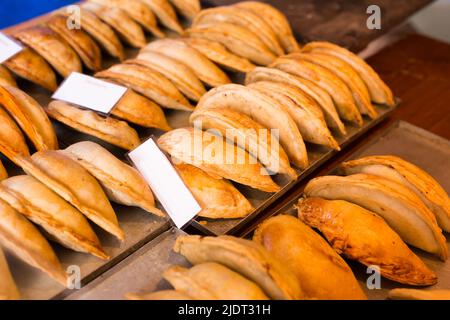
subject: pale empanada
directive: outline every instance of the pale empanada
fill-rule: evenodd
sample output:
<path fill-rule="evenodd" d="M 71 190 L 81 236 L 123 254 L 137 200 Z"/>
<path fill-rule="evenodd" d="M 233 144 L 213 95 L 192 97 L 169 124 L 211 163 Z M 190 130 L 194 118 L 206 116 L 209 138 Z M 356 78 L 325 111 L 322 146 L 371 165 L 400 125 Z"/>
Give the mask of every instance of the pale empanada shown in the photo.
<path fill-rule="evenodd" d="M 408 247 L 402 240 L 398 234 L 393 231 L 383 219 L 374 213 L 347 201 L 337 200 L 331 201 L 318 198 L 308 198 L 299 200 L 298 209 L 299 218 L 312 227 L 319 230 L 337 252 L 352 260 L 356 260 L 367 266 L 375 265 L 379 266 L 381 275 L 393 281 L 416 286 L 432 285 L 437 282 L 437 277 Z"/>
<path fill-rule="evenodd" d="M 245 217 L 254 210 L 253 206 L 249 202 L 230 182 L 224 179 L 218 179 L 195 167 L 187 164 L 177 164 L 175 167 L 186 185 L 199 203 L 202 209 L 198 215 L 201 217 L 215 219 L 228 219 L 241 218 Z"/>
<path fill-rule="evenodd" d="M 116 117 L 127 121 L 128 122 L 144 127 L 155 128 L 165 131 L 170 131 L 171 129 L 167 122 L 167 120 L 163 111 L 157 104 L 130 89 L 129 89 L 114 107 L 111 112 L 112 115 Z"/>
<path fill-rule="evenodd" d="M 197 300 L 269 300 L 262 290 L 253 282 L 247 279 L 241 275 L 218 263 L 212 262 L 207 262 L 196 265 L 189 269 L 179 266 L 174 266 L 165 271 L 163 275 L 166 280 L 179 292 L 183 293 Z"/>
<path fill-rule="evenodd" d="M 149 98 L 163 107 L 173 109 L 189 111 L 193 111 L 193 107 L 189 102 L 181 93 L 170 80 L 158 72 L 142 66 L 133 64 L 118 64 L 120 65 L 115 65 L 106 70 L 100 72 L 95 75 L 96 77 L 106 79 L 128 87 Z"/>
<path fill-rule="evenodd" d="M 4 180 L 4 179 L 8 178 L 8 174 L 1 161 L 0 162 L 0 181 Z"/>
<path fill-rule="evenodd" d="M 20 294 L 12 276 L 7 262 L 1 247 L 0 248 L 0 300 L 20 300 Z"/>
<path fill-rule="evenodd" d="M 39 104 L 38 102 L 21 90 L 10 86 L 0 87 L 0 104 L 10 113 L 17 123 L 33 143 L 37 150 L 53 150 L 58 148 L 58 142 L 54 128 L 44 110 Z"/>
<path fill-rule="evenodd" d="M 236 145 L 246 150 L 255 157 L 271 172 L 284 174 L 288 175 L 291 179 L 295 179 L 297 175 L 294 169 L 290 166 L 289 159 L 285 151 L 279 144 L 278 140 L 272 136 L 271 131 L 244 114 L 231 109 L 219 108 L 214 108 L 195 111 L 190 118 L 190 122 L 196 127 L 206 130 L 214 130 L 219 132 L 227 139 L 236 143 Z"/>
<path fill-rule="evenodd" d="M 192 69 L 193 72 L 197 75 L 199 79 L 210 87 L 214 87 L 230 83 L 232 82 L 227 75 L 217 66 L 204 55 L 180 39 L 164 39 L 151 42 L 142 50 L 145 51 L 151 51 L 158 52 L 174 59 Z"/>
<path fill-rule="evenodd" d="M 323 300 L 356 300 L 367 299 L 359 285 L 351 269 L 346 263 L 328 244 L 322 237 L 295 217 L 284 215 L 279 215 L 263 222 L 257 229 L 252 239 L 262 245 L 280 262 L 291 269 L 295 274 L 304 292 L 309 298 Z"/>
<path fill-rule="evenodd" d="M 3 63 L 4 65 L 15 74 L 40 86 L 52 92 L 57 89 L 56 75 L 52 69 L 42 57 L 31 49 L 25 47 L 21 52 Z"/>
<path fill-rule="evenodd" d="M 176 32 L 181 35 L 184 31 L 178 20 L 176 13 L 174 9 L 170 3 L 166 0 L 140 0 L 150 7 L 150 9 L 154 12 L 161 24 L 170 29 Z"/>
<path fill-rule="evenodd" d="M 119 8 L 125 11 L 130 17 L 155 36 L 159 38 L 164 38 L 165 34 L 158 28 L 156 17 L 152 10 L 141 0 L 88 0 L 93 2 L 110 7 L 114 7 Z"/>
<path fill-rule="evenodd" d="M 52 30 L 45 26 L 40 25 L 21 30 L 13 35 L 22 42 L 31 47 L 49 63 L 53 66 L 58 73 L 65 78 L 69 76 L 72 72 L 82 72 L 82 65 L 78 56 L 68 43 Z"/>
<path fill-rule="evenodd" d="M 340 166 L 346 174 L 363 173 L 374 175 L 386 178 L 401 184 L 407 187 L 417 194 L 425 204 L 435 215 L 440 227 L 450 233 L 450 200 L 445 190 L 441 187 L 437 181 L 423 170 L 416 166 L 398 157 L 386 155 L 387 156 L 370 156 L 355 160 L 345 162 Z"/>
<path fill-rule="evenodd" d="M 231 269 L 252 281 L 262 289 L 267 296 L 273 299 L 288 300 L 293 299 L 293 300 L 305 298 L 304 293 L 293 272 L 286 266 L 277 260 L 262 246 L 255 242 L 230 236 L 208 237 L 194 236 L 181 236 L 177 238 L 174 248 L 174 251 L 184 256 L 194 265 L 210 262 L 214 262 L 219 263 Z"/>
<path fill-rule="evenodd" d="M 277 56 L 283 55 L 284 51 L 280 44 L 274 31 L 265 21 L 261 16 L 245 9 L 234 6 L 222 6 L 218 7 L 203 10 L 197 15 L 195 17 L 192 24 L 193 27 L 198 27 L 224 22 L 240 26 L 252 32 Z"/>
<path fill-rule="evenodd" d="M 276 58 L 276 56 L 260 39 L 256 34 L 241 26 L 225 22 L 215 23 L 190 27 L 187 31 L 190 37 L 205 39 L 218 42 L 224 45 L 229 50 L 237 55 L 245 58 L 257 64 L 266 66 L 273 62 Z"/>
<path fill-rule="evenodd" d="M 17 84 L 15 80 L 11 74 L 9 70 L 2 65 L 0 65 L 0 86 L 10 86 L 17 87 Z"/>
<path fill-rule="evenodd" d="M 362 126 L 363 120 L 350 91 L 346 84 L 329 70 L 323 67 L 307 61 L 301 60 L 295 60 L 283 57 L 280 57 L 272 64 L 270 66 L 311 81 L 327 91 L 332 98 L 336 107 L 340 117 L 359 126 Z"/>
<path fill-rule="evenodd" d="M 76 130 L 96 137 L 107 142 L 127 150 L 132 150 L 138 146 L 141 143 L 137 132 L 125 122 L 109 117 L 103 117 L 92 111 L 83 109 L 62 101 L 53 101 L 47 106 L 46 111 L 50 117 Z"/>
<path fill-rule="evenodd" d="M 314 197 L 319 197 L 331 200 L 345 200 L 356 204 L 376 213 L 385 219 L 389 226 L 396 231 L 405 242 L 418 248 L 436 255 L 445 261 L 448 256 L 448 249 L 446 244 L 446 240 L 438 226 L 435 216 L 423 203 L 419 197 L 412 191 L 406 187 L 400 184 L 387 179 L 372 175 L 362 174 L 356 174 L 347 177 L 333 176 L 326 176 L 315 178 L 309 182 L 304 191 L 307 196 Z"/>
<path fill-rule="evenodd" d="M 102 66 L 102 60 L 100 48 L 98 46 L 90 36 L 80 29 L 69 29 L 67 26 L 67 18 L 60 15 L 53 15 L 46 23 L 49 28 L 51 29 L 67 42 L 80 57 L 85 66 L 91 70 L 96 71 L 100 70 Z"/>
<path fill-rule="evenodd" d="M 268 129 L 279 130 L 280 143 L 287 154 L 291 162 L 300 168 L 306 168 L 309 162 L 304 142 L 296 123 L 279 102 L 267 95 L 263 94 L 256 90 L 241 85 L 231 84 L 215 88 L 202 97 L 195 110 L 201 110 L 215 108 L 228 108 L 245 114 Z"/>
<path fill-rule="evenodd" d="M 283 13 L 282 13 L 274 7 L 269 4 L 255 1 L 244 1 L 236 4 L 235 6 L 248 10 L 259 16 L 265 20 L 268 25 L 272 28 L 274 32 L 277 36 L 280 43 L 284 49 L 287 53 L 298 51 L 300 50 L 300 46 L 295 38 L 289 22 Z"/>
<path fill-rule="evenodd" d="M 120 240 L 124 240 L 124 234 L 119 226 L 116 215 L 102 188 L 93 176 L 78 163 L 62 153 L 58 151 L 41 151 L 28 158 L 22 158 L 20 163 L 22 167 L 27 174 L 31 175 L 55 192 L 82 212 L 86 217 L 105 230 L 114 235 Z"/>
<path fill-rule="evenodd" d="M 46 273 L 62 285 L 66 287 L 66 274 L 52 248 L 45 238 L 41 234 L 36 227 L 23 216 L 5 202 L 0 199 L 0 243 L 16 255 L 22 260 L 34 267 L 39 269 Z"/>
<path fill-rule="evenodd" d="M 258 67 L 246 74 L 245 84 L 248 85 L 255 82 L 266 81 L 271 81 L 289 84 L 302 90 L 316 101 L 324 113 L 325 119 L 329 127 L 334 129 L 343 135 L 346 135 L 346 129 L 339 116 L 330 95 L 324 90 L 313 82 L 306 79 L 295 76 L 283 71 L 272 68 Z"/>
<path fill-rule="evenodd" d="M 81 4 L 82 8 L 91 12 L 95 14 L 99 18 L 109 25 L 131 46 L 137 48 L 141 48 L 145 46 L 146 40 L 144 32 L 140 25 L 133 20 L 126 12 L 119 8 L 113 7 L 109 7 L 101 5 L 97 3 L 89 2 Z"/>
<path fill-rule="evenodd" d="M 170 3 L 177 9 L 180 14 L 187 18 L 193 19 L 192 18 L 201 11 L 201 5 L 200 0 L 170 0 Z"/>
<path fill-rule="evenodd" d="M 287 113 L 294 119 L 304 140 L 308 142 L 328 147 L 336 150 L 340 150 L 339 144 L 332 135 L 328 128 L 322 111 L 315 101 L 315 100 L 298 88 L 288 84 L 277 82 L 265 81 L 249 84 L 248 87 L 255 89 L 262 93 L 267 95 L 278 101 L 284 108 Z"/>
<path fill-rule="evenodd" d="M 158 139 L 158 143 L 161 148 L 175 159 L 192 165 L 197 167 L 216 177 L 221 177 L 267 192 L 275 192 L 279 191 L 280 187 L 272 181 L 265 168 L 260 165 L 257 160 L 245 151 L 226 141 L 223 137 L 199 130 L 191 128 L 181 128 L 169 132 L 165 134 Z"/>
<path fill-rule="evenodd" d="M 173 83 L 185 96 L 194 101 L 198 101 L 202 95 L 206 93 L 206 90 L 201 81 L 190 68 L 174 59 L 157 52 L 150 51 L 146 51 L 139 54 L 136 59 L 129 60 L 129 63 L 133 63 L 147 67 L 160 73 L 173 82 Z"/>
<path fill-rule="evenodd" d="M 403 288 L 394 289 L 389 291 L 389 296 L 388 294 L 389 299 L 402 300 L 450 300 L 450 290 L 436 290 L 438 289 L 430 290 L 409 289 Z"/>
<path fill-rule="evenodd" d="M 0 183 L 0 198 L 37 225 L 41 226 L 51 237 L 64 246 L 75 251 L 89 253 L 102 259 L 109 259 L 108 255 L 104 252 L 98 239 L 85 217 L 77 210 L 46 186 L 31 176 L 25 175 L 8 178 Z"/>
<path fill-rule="evenodd" d="M 218 42 L 204 39 L 196 38 L 183 38 L 182 40 L 190 46 L 198 51 L 204 55 L 209 59 L 214 62 L 229 70 L 234 71 L 246 73 L 254 69 L 256 66 L 247 59 L 238 56 L 234 54 L 227 50 L 225 46 L 224 46 Z"/>
<path fill-rule="evenodd" d="M 125 298 L 129 300 L 192 300 L 192 298 L 183 293 L 173 290 L 162 290 L 164 291 L 160 291 L 151 293 L 129 293 L 125 294 Z"/>
<path fill-rule="evenodd" d="M 72 145 L 63 151 L 64 154 L 76 161 L 81 165 L 93 176 L 99 181 L 105 190 L 110 200 L 120 204 L 131 206 L 138 206 L 149 212 L 159 216 L 165 216 L 165 214 L 155 207 L 155 201 L 151 189 L 139 173 L 132 167 L 126 164 L 117 158 L 107 150 L 94 142 L 84 141 Z"/>
<path fill-rule="evenodd" d="M 17 164 L 18 158 L 25 156 L 29 156 L 30 153 L 24 137 L 14 121 L 0 105 L 0 152 Z"/>

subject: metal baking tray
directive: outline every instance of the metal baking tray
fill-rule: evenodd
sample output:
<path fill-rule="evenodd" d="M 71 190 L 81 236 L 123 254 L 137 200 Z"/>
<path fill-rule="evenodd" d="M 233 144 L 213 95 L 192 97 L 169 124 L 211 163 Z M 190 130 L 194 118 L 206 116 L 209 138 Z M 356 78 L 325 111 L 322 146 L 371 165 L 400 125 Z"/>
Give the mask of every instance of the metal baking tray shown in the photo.
<path fill-rule="evenodd" d="M 450 141 L 406 122 L 402 121 L 398 121 L 389 127 L 376 138 L 366 145 L 361 147 L 345 160 L 360 158 L 364 156 L 375 155 L 396 155 L 418 166 L 426 171 L 436 179 L 449 194 L 450 192 Z M 356 277 L 365 291 L 369 299 L 376 300 L 386 299 L 389 290 L 396 288 L 411 287 L 382 278 L 381 283 L 381 289 L 369 290 L 366 285 L 367 278 L 366 269 L 364 266 L 354 261 L 348 261 Z M 439 282 L 429 289 L 446 289 L 450 288 L 450 260 L 443 262 L 432 255 L 411 247 L 411 248 L 438 276 Z M 278 210 L 270 213 L 268 217 L 280 214 L 286 214 L 297 215 L 294 206 L 299 199 L 295 199 Z M 250 228 L 243 236 L 248 238 L 254 232 Z M 450 234 L 446 233 L 448 247 L 450 247 Z M 330 170 L 330 174 L 336 173 L 336 168 Z M 307 184 L 305 183 L 302 188 Z"/>

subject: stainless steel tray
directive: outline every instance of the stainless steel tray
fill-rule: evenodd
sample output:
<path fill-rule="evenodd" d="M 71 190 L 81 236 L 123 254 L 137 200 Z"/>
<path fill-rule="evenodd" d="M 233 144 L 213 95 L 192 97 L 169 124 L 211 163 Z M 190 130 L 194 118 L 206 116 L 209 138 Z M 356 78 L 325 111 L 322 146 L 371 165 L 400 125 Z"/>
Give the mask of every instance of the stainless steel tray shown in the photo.
<path fill-rule="evenodd" d="M 379 136 L 368 144 L 362 147 L 350 156 L 347 160 L 354 159 L 370 155 L 384 155 L 389 154 L 398 156 L 415 164 L 429 173 L 439 182 L 448 193 L 450 193 L 450 141 L 403 121 L 398 121 L 388 128 Z M 364 266 L 353 261 L 348 262 L 361 285 L 370 299 L 375 300 L 386 299 L 388 291 L 395 288 L 408 287 L 404 285 L 382 278 L 381 285 L 381 289 L 369 290 L 366 285 L 367 278 L 366 269 Z M 420 250 L 412 248 L 415 253 L 438 275 L 439 281 L 437 285 L 430 287 L 430 289 L 450 289 L 450 260 L 443 262 L 431 255 Z M 297 202 L 297 198 L 279 210 L 272 212 L 270 216 L 284 213 L 296 215 L 296 211 L 293 207 Z M 446 232 L 447 243 L 450 248 L 450 235 Z M 245 234 L 247 237 L 251 235 L 252 229 Z M 332 169 L 329 174 L 335 173 L 337 169 Z"/>

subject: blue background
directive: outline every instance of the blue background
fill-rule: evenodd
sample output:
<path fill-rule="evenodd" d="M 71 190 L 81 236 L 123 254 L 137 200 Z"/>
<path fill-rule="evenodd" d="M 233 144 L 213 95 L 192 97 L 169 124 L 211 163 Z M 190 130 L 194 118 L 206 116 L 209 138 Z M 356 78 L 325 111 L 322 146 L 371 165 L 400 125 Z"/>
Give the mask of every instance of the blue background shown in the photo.
<path fill-rule="evenodd" d="M 48 12 L 68 4 L 76 2 L 75 0 L 0 0 L 0 29 L 17 24 L 24 21 L 37 16 Z"/>

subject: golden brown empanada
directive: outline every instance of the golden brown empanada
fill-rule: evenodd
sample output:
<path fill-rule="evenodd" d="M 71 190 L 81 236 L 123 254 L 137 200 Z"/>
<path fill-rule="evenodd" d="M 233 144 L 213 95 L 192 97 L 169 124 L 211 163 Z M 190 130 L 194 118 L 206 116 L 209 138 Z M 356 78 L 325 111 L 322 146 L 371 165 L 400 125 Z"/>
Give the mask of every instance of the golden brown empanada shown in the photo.
<path fill-rule="evenodd" d="M 219 219 L 227 219 L 242 218 L 246 216 L 254 210 L 253 206 L 249 202 L 230 182 L 224 179 L 218 179 L 191 165 L 185 164 L 176 164 L 175 167 L 186 185 L 199 203 L 203 210 L 197 215 L 204 218 Z"/>
<path fill-rule="evenodd" d="M 17 157 L 29 156 L 30 153 L 24 137 L 19 129 L 13 119 L 11 119 L 7 112 L 0 106 L 0 152 L 17 164 Z"/>
<path fill-rule="evenodd" d="M 385 155 L 387 156 L 370 156 L 355 160 L 345 162 L 341 165 L 341 169 L 347 174 L 364 173 L 383 177 L 401 184 L 407 187 L 418 195 L 424 203 L 435 215 L 439 225 L 445 231 L 450 232 L 450 200 L 445 190 L 441 187 L 437 181 L 423 170 L 413 164 L 395 156 Z"/>
<path fill-rule="evenodd" d="M 406 284 L 419 286 L 432 285 L 437 282 L 437 277 L 408 247 L 397 234 L 388 225 L 383 219 L 374 213 L 349 202 L 340 200 L 331 201 L 318 198 L 308 198 L 299 200 L 298 207 L 299 218 L 312 227 L 319 230 L 337 252 L 352 260 L 356 260 L 367 266 L 375 265 L 379 266 L 381 275 L 391 280 Z"/>
<path fill-rule="evenodd" d="M 36 227 L 23 216 L 5 202 L 0 199 L 0 243 L 28 264 L 43 271 L 63 286 L 66 286 L 66 274 L 61 266 L 59 261 L 52 248 L 45 238 L 41 234 Z"/>
<path fill-rule="evenodd" d="M 253 282 L 247 279 L 241 275 L 218 263 L 212 262 L 205 262 L 207 263 L 198 264 L 189 269 L 179 266 L 174 266 L 165 271 L 163 275 L 166 280 L 179 292 L 183 293 L 197 300 L 269 300 L 262 290 Z"/>
<path fill-rule="evenodd" d="M 175 290 L 162 290 L 164 291 L 160 291 L 151 293 L 129 293 L 125 294 L 125 298 L 129 300 L 192 300 L 192 298 L 186 295 Z"/>
<path fill-rule="evenodd" d="M 0 248 L 0 300 L 20 300 L 20 294 L 12 276 L 7 262 L 1 247 Z"/>
<path fill-rule="evenodd" d="M 176 32 L 181 35 L 185 32 L 184 31 L 178 20 L 175 10 L 167 0 L 140 0 L 150 7 L 150 9 L 154 12 L 161 24 L 170 29 Z"/>
<path fill-rule="evenodd" d="M 53 150 L 58 148 L 58 142 L 54 128 L 44 110 L 39 104 L 38 102 L 21 90 L 12 86 L 4 87 L 0 86 L 0 103 L 11 115 L 33 143 L 37 150 Z"/>
<path fill-rule="evenodd" d="M 47 26 L 64 39 L 80 57 L 82 61 L 90 70 L 97 71 L 101 69 L 102 65 L 102 60 L 100 48 L 98 46 L 90 36 L 80 29 L 69 29 L 67 26 L 67 18 L 60 15 L 54 15 L 46 22 Z"/>
<path fill-rule="evenodd" d="M 430 290 L 408 289 L 399 288 L 395 289 L 389 291 L 389 299 L 402 300 L 450 300 L 450 290 Z"/>
<path fill-rule="evenodd" d="M 200 0 L 170 0 L 170 3 L 177 9 L 180 14 L 187 18 L 191 19 L 197 14 L 201 11 L 201 5 Z"/>
<path fill-rule="evenodd" d="M 106 70 L 100 72 L 95 75 L 96 77 L 106 79 L 128 87 L 149 98 L 163 107 L 180 110 L 193 111 L 193 107 L 188 101 L 174 85 L 172 82 L 160 73 L 139 65 L 131 64 L 119 64 L 113 66 Z"/>
<path fill-rule="evenodd" d="M 158 145 L 175 159 L 192 165 L 197 167 L 216 177 L 221 177 L 267 192 L 276 192 L 281 188 L 272 181 L 266 170 L 259 164 L 257 160 L 242 149 L 238 149 L 235 145 L 228 143 L 222 136 L 218 136 L 192 128 L 181 128 L 169 132 L 161 136 L 158 140 Z"/>
<path fill-rule="evenodd" d="M 119 8 L 113 7 L 109 7 L 101 5 L 97 3 L 90 2 L 86 2 L 81 5 L 82 8 L 91 12 L 95 14 L 99 18 L 109 25 L 131 46 L 137 48 L 141 48 L 145 46 L 146 42 L 145 34 L 140 25 L 133 20 L 126 12 Z"/>
<path fill-rule="evenodd" d="M 262 289 L 266 295 L 272 299 L 288 300 L 293 299 L 293 300 L 305 298 L 304 293 L 298 282 L 294 273 L 288 268 L 276 259 L 262 246 L 255 242 L 230 236 L 208 237 L 194 236 L 181 236 L 177 238 L 174 248 L 174 251 L 184 256 L 194 265 L 210 262 L 214 262 L 219 263 L 237 272 L 248 279 L 252 281 Z"/>
<path fill-rule="evenodd" d="M 109 117 L 103 117 L 92 111 L 83 109 L 62 101 L 53 101 L 47 106 L 46 111 L 50 117 L 76 130 L 96 137 L 107 142 L 127 150 L 132 150 L 135 148 L 141 143 L 137 132 L 125 122 Z"/>
<path fill-rule="evenodd" d="M 322 237 L 295 217 L 283 215 L 270 218 L 259 225 L 252 239 L 262 245 L 280 262 L 291 269 L 295 274 L 304 292 L 309 298 L 323 300 L 356 300 L 367 299 L 359 285 L 351 269 L 346 263 L 328 244 Z"/>
<path fill-rule="evenodd" d="M 164 39 L 155 41 L 149 43 L 142 51 L 152 51 L 160 53 L 176 60 L 192 69 L 193 72 L 197 75 L 199 79 L 210 87 L 214 87 L 230 83 L 232 82 L 227 75 L 217 66 L 205 56 L 201 53 L 187 44 L 182 39 Z"/>
<path fill-rule="evenodd" d="M 4 180 L 4 179 L 8 178 L 8 174 L 1 161 L 0 162 L 0 181 Z"/>
<path fill-rule="evenodd" d="M 0 86 L 10 86 L 17 87 L 17 84 L 15 80 L 7 68 L 6 68 L 2 65 L 0 65 Z"/>
<path fill-rule="evenodd" d="M 108 255 L 103 250 L 99 240 L 86 219 L 82 214 L 63 199 L 43 184 L 31 176 L 25 175 L 8 178 L 0 183 L 0 198 L 37 225 L 41 226 L 51 237 L 64 246 L 75 251 L 89 253 L 102 259 L 109 259 Z"/>
<path fill-rule="evenodd" d="M 117 158 L 107 150 L 94 142 L 86 141 L 79 142 L 70 146 L 62 152 L 67 156 L 78 162 L 81 165 L 93 176 L 100 182 L 109 198 L 111 200 L 117 203 L 132 206 L 137 206 L 149 212 L 162 217 L 167 216 L 160 210 L 156 208 L 154 198 L 151 189 L 139 173 L 132 167 L 126 164 Z"/>
<path fill-rule="evenodd" d="M 65 78 L 69 76 L 72 72 L 82 72 L 82 65 L 78 56 L 68 43 L 57 34 L 49 28 L 45 26 L 39 25 L 18 31 L 18 32 L 13 35 L 22 42 L 34 49 L 39 54 L 50 64 L 52 65 L 59 74 Z"/>
<path fill-rule="evenodd" d="M 31 175 L 44 184 L 74 206 L 83 213 L 86 217 L 105 230 L 114 235 L 120 240 L 124 240 L 124 234 L 119 226 L 116 215 L 102 188 L 93 176 L 78 163 L 62 153 L 58 151 L 40 151 L 27 158 L 23 158 L 20 163 L 23 169 L 27 174 Z"/>
<path fill-rule="evenodd" d="M 57 89 L 56 75 L 52 69 L 42 57 L 31 49 L 25 47 L 21 52 L 3 63 L 7 68 L 20 77 L 30 81 L 52 92 Z"/>

